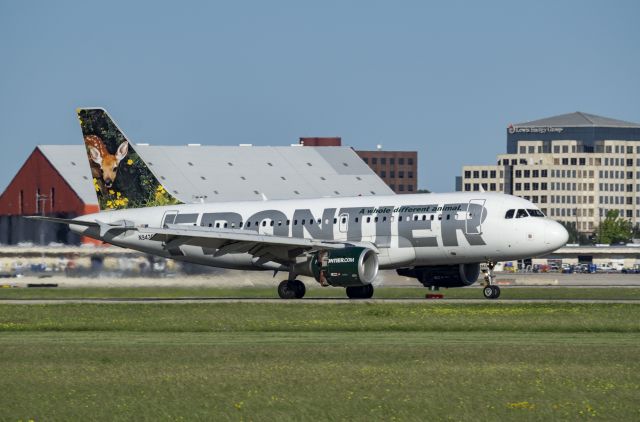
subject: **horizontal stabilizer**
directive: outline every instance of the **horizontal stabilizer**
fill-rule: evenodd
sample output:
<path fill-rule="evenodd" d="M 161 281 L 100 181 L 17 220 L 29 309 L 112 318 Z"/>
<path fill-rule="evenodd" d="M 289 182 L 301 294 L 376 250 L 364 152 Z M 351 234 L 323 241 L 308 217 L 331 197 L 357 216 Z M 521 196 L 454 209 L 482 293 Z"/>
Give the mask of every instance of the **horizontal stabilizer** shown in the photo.
<path fill-rule="evenodd" d="M 55 217 L 33 216 L 26 216 L 23 218 L 34 220 L 38 220 L 56 223 L 67 224 L 72 225 L 70 224 L 89 227 L 98 227 L 101 225 L 97 222 L 83 221 L 72 219 L 59 218 Z"/>

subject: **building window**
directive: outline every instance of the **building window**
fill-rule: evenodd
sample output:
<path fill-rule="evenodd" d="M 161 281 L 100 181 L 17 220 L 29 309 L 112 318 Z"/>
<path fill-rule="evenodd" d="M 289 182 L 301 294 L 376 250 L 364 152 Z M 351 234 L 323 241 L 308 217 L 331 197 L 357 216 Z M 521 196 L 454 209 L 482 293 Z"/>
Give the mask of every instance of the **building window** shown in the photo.
<path fill-rule="evenodd" d="M 368 164 L 369 162 L 368 158 L 366 156 L 365 158 L 364 156 L 363 161 Z"/>
<path fill-rule="evenodd" d="M 381 157 L 380 160 L 380 164 L 382 165 L 386 165 L 386 159 L 385 157 Z"/>
<path fill-rule="evenodd" d="M 414 190 L 414 186 L 411 184 L 409 184 L 407 188 L 408 191 L 412 192 Z"/>
<path fill-rule="evenodd" d="M 408 175 L 407 177 L 411 179 L 414 178 L 413 172 L 411 170 L 410 172 L 409 170 Z"/>
<path fill-rule="evenodd" d="M 414 163 L 413 158 L 408 158 L 407 161 L 408 165 L 413 165 Z"/>
<path fill-rule="evenodd" d="M 471 178 L 471 171 L 467 170 L 464 172 L 465 176 L 463 176 L 467 179 Z"/>
<path fill-rule="evenodd" d="M 386 171 L 384 170 L 383 169 L 380 173 L 380 175 L 382 178 L 386 178 Z"/>
<path fill-rule="evenodd" d="M 496 178 L 496 172 L 497 171 L 493 170 L 491 171 L 490 172 L 490 177 L 492 178 Z"/>
<path fill-rule="evenodd" d="M 405 185 L 401 184 L 398 186 L 398 190 L 401 192 L 405 191 L 404 190 L 404 186 Z"/>
<path fill-rule="evenodd" d="M 482 178 L 487 178 L 488 176 L 488 171 L 486 170 L 482 170 L 481 174 L 482 176 Z"/>
<path fill-rule="evenodd" d="M 373 157 L 371 161 L 373 165 L 376 165 L 377 163 L 377 158 L 375 157 Z"/>
<path fill-rule="evenodd" d="M 400 178 L 404 178 L 404 171 L 399 171 L 398 173 L 398 177 Z"/>
<path fill-rule="evenodd" d="M 402 157 L 398 159 L 399 166 L 400 165 L 404 165 L 404 157 L 403 159 Z"/>
<path fill-rule="evenodd" d="M 396 158 L 392 157 L 389 159 L 390 165 L 395 165 L 395 159 Z"/>
<path fill-rule="evenodd" d="M 466 183 L 464 186 L 464 191 L 471 191 L 471 185 L 470 183 Z"/>
<path fill-rule="evenodd" d="M 475 179 L 479 178 L 479 173 L 480 175 L 479 171 L 473 171 L 473 178 L 477 178 Z"/>

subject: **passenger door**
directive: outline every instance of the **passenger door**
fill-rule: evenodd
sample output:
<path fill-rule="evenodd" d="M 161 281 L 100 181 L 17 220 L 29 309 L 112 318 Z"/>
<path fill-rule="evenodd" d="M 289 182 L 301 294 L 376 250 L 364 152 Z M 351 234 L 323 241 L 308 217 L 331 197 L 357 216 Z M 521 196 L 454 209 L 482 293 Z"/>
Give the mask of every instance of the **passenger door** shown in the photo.
<path fill-rule="evenodd" d="M 465 229 L 467 234 L 482 234 L 482 220 L 483 214 L 485 210 L 484 206 L 486 201 L 485 199 L 473 199 L 469 201 L 467 212 L 467 217 L 465 223 Z"/>

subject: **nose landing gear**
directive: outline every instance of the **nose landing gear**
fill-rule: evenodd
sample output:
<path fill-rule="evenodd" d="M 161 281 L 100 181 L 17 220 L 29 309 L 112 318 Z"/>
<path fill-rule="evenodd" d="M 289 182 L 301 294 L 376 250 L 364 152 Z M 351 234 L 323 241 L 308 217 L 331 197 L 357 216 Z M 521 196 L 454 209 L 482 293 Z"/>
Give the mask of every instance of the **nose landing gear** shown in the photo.
<path fill-rule="evenodd" d="M 487 265 L 488 269 L 484 271 L 484 283 L 483 294 L 485 298 L 490 299 L 497 299 L 500 295 L 500 290 L 499 286 L 495 285 L 495 276 L 493 272 L 495 265 L 494 261 L 488 261 Z"/>

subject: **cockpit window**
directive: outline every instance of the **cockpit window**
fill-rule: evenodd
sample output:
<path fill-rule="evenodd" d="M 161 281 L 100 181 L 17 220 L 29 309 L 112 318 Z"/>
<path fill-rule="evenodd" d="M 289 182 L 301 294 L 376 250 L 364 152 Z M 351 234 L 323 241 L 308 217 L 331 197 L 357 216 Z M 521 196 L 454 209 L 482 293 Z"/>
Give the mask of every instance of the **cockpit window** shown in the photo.
<path fill-rule="evenodd" d="M 511 209 L 506 212 L 505 217 L 507 219 L 512 219 L 514 215 L 515 211 L 514 209 Z"/>
<path fill-rule="evenodd" d="M 545 216 L 540 210 L 536 209 L 527 209 L 528 212 L 531 217 L 545 217 Z"/>
<path fill-rule="evenodd" d="M 516 218 L 523 218 L 528 217 L 528 214 L 526 210 L 524 209 L 518 209 L 516 213 Z"/>

